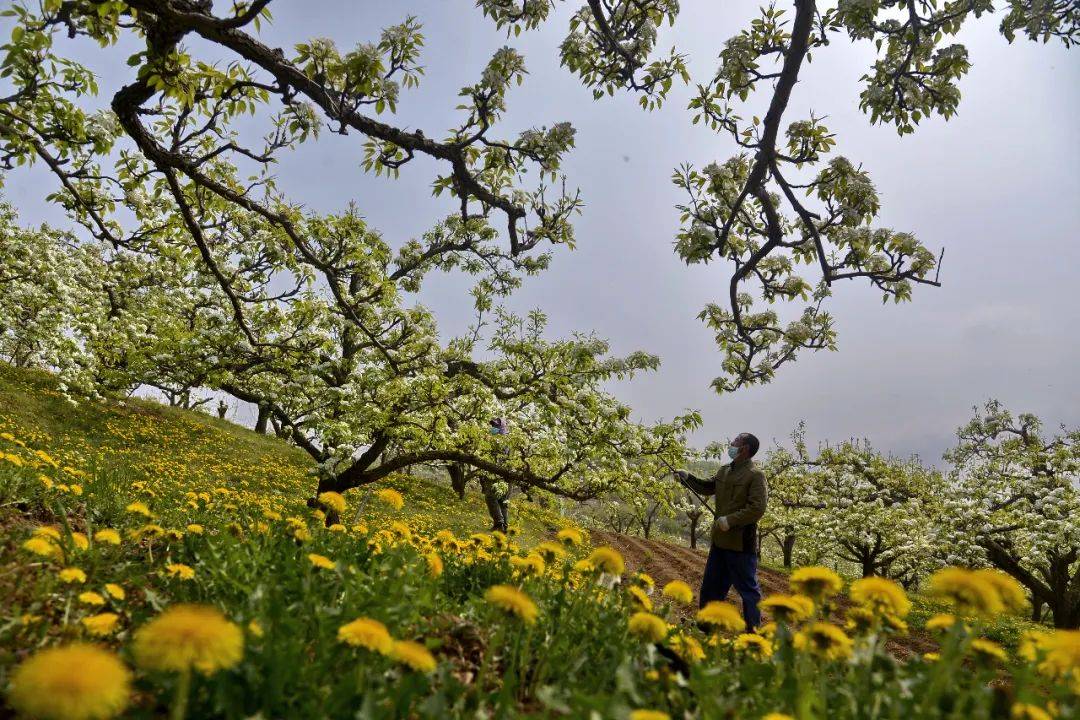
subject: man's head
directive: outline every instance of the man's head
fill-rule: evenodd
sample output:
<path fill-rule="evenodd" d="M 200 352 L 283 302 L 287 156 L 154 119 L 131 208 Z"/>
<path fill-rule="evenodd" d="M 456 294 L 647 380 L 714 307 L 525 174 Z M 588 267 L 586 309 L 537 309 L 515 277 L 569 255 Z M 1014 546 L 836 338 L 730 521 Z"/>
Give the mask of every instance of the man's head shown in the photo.
<path fill-rule="evenodd" d="M 760 443 L 758 439 L 753 434 L 747 433 L 740 433 L 731 442 L 731 448 L 737 449 L 737 454 L 731 459 L 736 462 L 746 460 L 753 457 L 759 449 Z"/>

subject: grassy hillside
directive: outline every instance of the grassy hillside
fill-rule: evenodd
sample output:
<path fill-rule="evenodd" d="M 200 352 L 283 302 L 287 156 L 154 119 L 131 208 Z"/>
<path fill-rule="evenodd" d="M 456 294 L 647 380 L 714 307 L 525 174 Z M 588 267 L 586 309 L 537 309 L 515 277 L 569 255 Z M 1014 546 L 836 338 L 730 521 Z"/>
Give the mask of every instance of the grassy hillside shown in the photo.
<path fill-rule="evenodd" d="M 939 654 L 900 661 L 887 649 L 908 610 L 903 590 L 884 580 L 858 609 L 849 598 L 773 597 L 773 619 L 787 606 L 790 618 L 746 635 L 737 607 L 722 602 L 694 620 L 693 591 L 679 582 L 664 588 L 625 566 L 623 556 L 610 546 L 591 549 L 571 527 L 550 539 L 561 518 L 528 502 L 511 506 L 521 531 L 515 537 L 475 532 L 488 524 L 477 495 L 459 503 L 444 485 L 400 476 L 376 487 L 319 497 L 344 520 L 328 527 L 323 513 L 305 506 L 311 492 L 310 461 L 286 444 L 222 421 L 145 402 L 70 404 L 46 374 L 0 369 L 0 715 L 61 720 L 180 718 L 512 718 L 612 718 L 619 720 L 760 718 L 774 712 L 809 719 L 1003 718 L 1002 699 L 990 688 L 1007 686 L 1011 700 L 1069 715 L 1079 712 L 1070 650 L 1080 639 L 1060 632 L 1037 640 L 1047 661 L 1034 663 L 984 639 L 1002 605 L 997 587 L 962 569 L 953 603 L 968 619 L 939 618 Z M 624 548 L 628 564 L 694 582 L 702 560 L 688 551 L 597 533 L 596 540 Z M 837 600 L 863 619 L 844 628 L 830 621 Z M 991 611 L 970 606 L 970 588 L 999 606 Z M 778 575 L 770 592 L 801 588 Z"/>
<path fill-rule="evenodd" d="M 45 372 L 18 369 L 0 363 L 0 433 L 16 438 L 30 450 L 43 450 L 62 465 L 87 473 L 91 477 L 109 477 L 121 485 L 143 482 L 154 493 L 212 492 L 217 487 L 237 492 L 241 501 L 268 503 L 278 512 L 301 512 L 314 487 L 314 463 L 306 453 L 276 438 L 203 413 L 171 408 L 156 402 L 134 398 L 122 402 L 70 401 L 56 390 L 56 379 Z M 393 477 L 348 495 L 359 497 L 385 486 L 402 492 L 408 501 L 403 514 L 421 526 L 467 534 L 489 528 L 482 497 L 473 491 L 461 502 L 446 484 L 419 477 Z M 564 523 L 557 515 L 521 498 L 510 501 L 515 530 L 534 541 Z M 363 514 L 369 520 L 382 518 L 379 505 L 364 503 Z M 13 450 L 9 440 L 0 439 L 0 451 Z"/>

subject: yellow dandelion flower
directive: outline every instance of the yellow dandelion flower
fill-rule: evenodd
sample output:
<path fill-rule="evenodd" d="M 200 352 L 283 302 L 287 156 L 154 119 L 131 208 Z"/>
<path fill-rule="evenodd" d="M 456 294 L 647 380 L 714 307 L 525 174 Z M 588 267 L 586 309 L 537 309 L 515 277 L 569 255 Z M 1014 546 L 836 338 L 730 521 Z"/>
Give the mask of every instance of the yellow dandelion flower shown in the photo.
<path fill-rule="evenodd" d="M 668 624 L 661 618 L 649 612 L 640 611 L 633 614 L 629 620 L 628 627 L 631 634 L 640 639 L 649 642 L 659 642 L 665 638 L 669 629 Z"/>
<path fill-rule="evenodd" d="M 845 628 L 850 632 L 856 635 L 862 635 L 867 634 L 876 629 L 879 621 L 879 616 L 869 609 L 862 606 L 856 606 L 848 610 L 846 618 Z"/>
<path fill-rule="evenodd" d="M 410 641 L 394 641 L 391 646 L 388 654 L 393 659 L 409 667 L 416 672 L 427 673 L 433 671 L 437 666 L 436 660 L 430 651 L 422 644 Z"/>
<path fill-rule="evenodd" d="M 127 595 L 121 585 L 114 583 L 108 583 L 104 586 L 107 594 L 114 599 L 123 601 Z"/>
<path fill-rule="evenodd" d="M 535 554 L 531 554 L 523 558 L 521 557 L 511 557 L 510 562 L 522 575 L 529 575 L 538 576 L 543 574 L 546 568 L 543 558 Z"/>
<path fill-rule="evenodd" d="M 696 617 L 698 622 L 708 626 L 714 631 L 740 632 L 745 629 L 745 622 L 737 608 L 729 602 L 711 601 L 697 612 Z"/>
<path fill-rule="evenodd" d="M 302 543 L 311 540 L 311 535 L 310 530 L 306 527 L 296 527 L 292 533 L 295 540 Z"/>
<path fill-rule="evenodd" d="M 72 544 L 79 550 L 86 550 L 89 546 L 89 539 L 84 533 L 78 532 L 72 532 L 71 534 Z"/>
<path fill-rule="evenodd" d="M 444 570 L 444 565 L 441 556 L 435 552 L 430 552 L 424 555 L 428 570 L 429 576 L 435 578 L 440 577 Z"/>
<path fill-rule="evenodd" d="M 254 638 L 261 639 L 264 635 L 264 631 L 260 623 L 256 619 L 252 619 L 247 626 L 248 631 Z"/>
<path fill-rule="evenodd" d="M 195 523 L 190 523 L 185 528 L 187 533 L 191 535 L 203 535 L 205 531 L 203 525 Z"/>
<path fill-rule="evenodd" d="M 818 566 L 811 566 L 807 567 L 801 567 L 793 571 L 789 580 L 789 584 L 794 593 L 817 599 L 830 597 L 840 592 L 843 587 L 843 582 L 839 575 L 829 568 Z"/>
<path fill-rule="evenodd" d="M 612 575 L 622 575 L 625 570 L 625 564 L 622 555 L 616 550 L 610 547 L 602 546 L 594 549 L 592 553 L 589 555 L 588 560 L 592 567 L 600 570 L 605 573 Z"/>
<path fill-rule="evenodd" d="M 80 584 L 85 583 L 87 579 L 87 575 L 82 569 L 75 567 L 69 567 L 60 571 L 58 575 L 61 581 L 68 584 Z"/>
<path fill-rule="evenodd" d="M 655 581 L 651 576 L 644 572 L 638 571 L 640 572 L 635 573 L 632 579 L 633 583 L 642 587 L 651 592 L 655 586 Z"/>
<path fill-rule="evenodd" d="M 336 566 L 334 561 L 327 557 L 319 554 L 311 553 L 306 556 L 307 558 L 312 565 L 317 568 L 328 569 L 334 569 Z"/>
<path fill-rule="evenodd" d="M 38 527 L 33 531 L 32 535 L 36 537 L 43 537 L 50 538 L 57 541 L 61 540 L 61 534 L 58 528 L 54 526 L 44 525 Z"/>
<path fill-rule="evenodd" d="M 489 603 L 509 614 L 516 616 L 527 624 L 534 624 L 538 614 L 538 608 L 531 598 L 519 589 L 508 585 L 496 585 L 489 588 L 485 594 L 485 600 Z"/>
<path fill-rule="evenodd" d="M 147 518 L 152 518 L 153 516 L 148 506 L 144 503 L 140 501 L 135 501 L 126 506 L 125 510 L 130 513 L 141 515 Z"/>
<path fill-rule="evenodd" d="M 694 593 L 690 586 L 686 583 L 680 580 L 673 580 L 665 585 L 662 591 L 662 594 L 678 603 L 685 605 L 690 605 L 693 601 Z"/>
<path fill-rule="evenodd" d="M 771 640 L 756 633 L 744 633 L 737 636 L 733 642 L 733 646 L 736 651 L 749 657 L 757 661 L 764 661 L 771 657 L 773 653 L 773 644 Z"/>
<path fill-rule="evenodd" d="M 794 645 L 796 649 L 812 654 L 827 660 L 842 660 L 850 656 L 853 648 L 853 641 L 838 627 L 828 622 L 815 622 L 796 633 L 794 637 Z"/>
<path fill-rule="evenodd" d="M 128 705 L 131 691 L 131 673 L 114 654 L 91 645 L 73 644 L 67 646 L 39 651 L 18 666 L 12 675 L 9 701 L 14 709 L 25 716 L 47 720 L 107 720 L 121 714 Z"/>
<path fill-rule="evenodd" d="M 940 654 L 936 652 L 925 652 L 922 657 L 924 661 L 929 662 L 937 662 L 940 658 Z"/>
<path fill-rule="evenodd" d="M 959 620 L 954 614 L 942 613 L 933 616 L 927 620 L 925 627 L 928 631 L 935 632 L 947 632 L 955 626 Z"/>
<path fill-rule="evenodd" d="M 1035 705 L 1023 703 L 1014 703 L 1010 711 L 1010 716 L 1011 720 L 1053 720 L 1053 716 L 1045 710 Z"/>
<path fill-rule="evenodd" d="M 757 629 L 757 633 L 766 638 L 771 639 L 775 638 L 777 627 L 776 622 L 770 622 L 762 625 Z"/>
<path fill-rule="evenodd" d="M 582 532 L 575 528 L 565 528 L 558 531 L 555 537 L 566 546 L 578 546 L 582 544 L 584 540 Z"/>
<path fill-rule="evenodd" d="M 385 488 L 379 490 L 374 493 L 377 499 L 395 510 L 401 510 L 405 501 L 402 496 L 398 491 L 391 488 Z"/>
<path fill-rule="evenodd" d="M 773 594 L 761 601 L 761 607 L 769 611 L 772 616 L 778 620 L 790 624 L 795 624 L 807 620 L 814 612 L 814 603 L 810 598 L 800 595 Z"/>
<path fill-rule="evenodd" d="M 62 549 L 51 538 L 40 536 L 36 536 L 30 538 L 23 543 L 21 547 L 25 550 L 33 554 L 48 558 L 60 558 L 63 554 Z"/>
<path fill-rule="evenodd" d="M 338 628 L 337 637 L 339 641 L 355 647 L 361 647 L 384 654 L 389 653 L 393 643 L 392 639 L 385 625 L 378 621 L 370 618 L 362 617 Z"/>
<path fill-rule="evenodd" d="M 705 658 L 705 654 L 703 649 L 699 642 L 693 637 L 681 634 L 678 634 L 671 637 L 668 642 L 674 651 L 684 660 L 691 663 L 699 662 Z"/>
<path fill-rule="evenodd" d="M 553 542 L 548 541 L 540 544 L 535 548 L 534 552 L 550 564 L 564 557 L 568 553 L 563 546 Z"/>
<path fill-rule="evenodd" d="M 1026 593 L 1018 581 L 1011 576 L 1001 571 L 994 569 L 981 569 L 973 571 L 975 575 L 988 583 L 995 588 L 1003 606 L 1009 610 L 1018 611 L 1026 608 L 1028 604 Z"/>
<path fill-rule="evenodd" d="M 956 567 L 949 567 L 938 571 L 931 576 L 929 586 L 930 594 L 950 601 L 962 615 L 973 614 L 987 616 L 993 616 L 1001 612 L 1004 606 L 996 585 L 985 577 L 967 569 Z"/>
<path fill-rule="evenodd" d="M 772 712 L 762 716 L 761 720 L 795 720 L 793 716 L 783 713 L 776 712 Z"/>
<path fill-rule="evenodd" d="M 637 709 L 630 712 L 630 720 L 670 720 L 670 715 L 667 713 L 662 711 L 646 709 Z"/>
<path fill-rule="evenodd" d="M 970 649 L 975 656 L 983 660 L 994 662 L 1003 662 L 1007 661 L 1007 653 L 1000 645 L 992 641 L 981 638 L 977 638 L 971 641 Z"/>
<path fill-rule="evenodd" d="M 120 618 L 116 613 L 109 612 L 105 612 L 86 617 L 81 620 L 82 625 L 90 635 L 101 637 L 112 634 L 115 630 L 119 622 Z"/>
<path fill-rule="evenodd" d="M 95 532 L 93 537 L 95 542 L 103 544 L 116 545 L 121 545 L 121 538 L 120 534 L 117 530 L 109 528 L 105 528 Z"/>
<path fill-rule="evenodd" d="M 329 532 L 342 533 L 346 532 L 346 528 L 343 524 L 339 523 L 332 523 L 328 528 Z"/>
<path fill-rule="evenodd" d="M 646 592 L 639 587 L 631 585 L 627 589 L 633 603 L 639 609 L 652 612 L 653 604 Z"/>
<path fill-rule="evenodd" d="M 344 513 L 346 509 L 346 501 L 343 495 L 337 492 L 331 491 L 321 492 L 316 498 L 322 506 L 339 514 Z"/>
<path fill-rule="evenodd" d="M 887 614 L 900 618 L 906 617 L 910 610 L 911 605 L 903 589 L 894 581 L 880 577 L 865 577 L 852 583 L 849 594 L 852 600 L 877 615 Z"/>
<path fill-rule="evenodd" d="M 1080 630 L 1056 630 L 1045 634 L 1040 643 L 1044 658 L 1038 667 L 1040 672 L 1046 676 L 1066 681 L 1071 678 L 1073 690 L 1080 695 Z"/>
<path fill-rule="evenodd" d="M 83 604 L 94 606 L 101 606 L 105 604 L 106 600 L 101 594 L 91 591 L 85 591 L 79 594 L 78 599 Z"/>
<path fill-rule="evenodd" d="M 166 571 L 169 576 L 183 580 L 190 580 L 195 577 L 195 573 L 194 569 L 187 565 L 178 563 L 171 563 L 166 565 Z"/>
<path fill-rule="evenodd" d="M 242 630 L 214 607 L 193 605 L 177 605 L 167 609 L 136 632 L 132 648 L 137 665 L 149 670 L 185 671 L 192 667 L 206 676 L 233 666 L 242 660 L 244 640 Z"/>

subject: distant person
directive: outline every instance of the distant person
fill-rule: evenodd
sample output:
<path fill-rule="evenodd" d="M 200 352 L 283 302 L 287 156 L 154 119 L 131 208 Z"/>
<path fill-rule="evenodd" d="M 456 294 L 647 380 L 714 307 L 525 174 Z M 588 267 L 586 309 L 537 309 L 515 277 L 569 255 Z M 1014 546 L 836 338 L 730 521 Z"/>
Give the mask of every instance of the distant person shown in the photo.
<path fill-rule="evenodd" d="M 226 416 L 228 410 L 228 406 L 223 400 L 219 400 L 217 408 L 217 413 L 219 418 L 224 419 Z"/>
<path fill-rule="evenodd" d="M 499 531 L 505 534 L 509 534 L 509 509 L 508 502 L 510 491 L 510 485 L 504 481 L 493 480 L 489 479 L 483 487 L 489 512 L 493 519 L 492 531 Z M 503 418 L 492 418 L 489 422 L 489 430 L 492 435 L 505 436 L 509 431 L 507 421 Z M 506 461 L 510 458 L 508 448 L 496 449 L 496 457 L 505 456 Z"/>
<path fill-rule="evenodd" d="M 703 607 L 711 600 L 725 601 L 732 584 L 743 601 L 743 616 L 749 632 L 758 627 L 761 620 L 758 604 L 762 595 L 757 577 L 758 561 L 757 521 L 764 515 L 767 502 L 767 487 L 764 475 L 751 460 L 760 447 L 759 441 L 753 434 L 743 433 L 732 440 L 728 449 L 729 464 L 723 465 L 711 479 L 702 480 L 683 470 L 676 471 L 676 475 L 686 486 L 701 494 L 715 494 L 715 519 L 712 526 L 711 545 L 701 585 L 699 603 Z"/>

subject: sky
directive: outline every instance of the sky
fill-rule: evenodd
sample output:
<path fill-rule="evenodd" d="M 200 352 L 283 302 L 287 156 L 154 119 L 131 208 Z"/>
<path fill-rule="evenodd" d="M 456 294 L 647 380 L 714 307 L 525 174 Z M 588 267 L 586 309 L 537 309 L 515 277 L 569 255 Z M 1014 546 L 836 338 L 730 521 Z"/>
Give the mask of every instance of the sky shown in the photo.
<path fill-rule="evenodd" d="M 523 52 L 530 75 L 510 96 L 501 131 L 507 138 L 528 127 L 569 120 L 577 130 L 576 147 L 563 163 L 571 187 L 579 187 L 586 206 L 575 222 L 577 249 L 556 248 L 551 270 L 527 282 L 506 304 L 520 313 L 539 306 L 549 315 L 552 336 L 591 331 L 609 340 L 617 355 L 641 349 L 661 356 L 661 369 L 612 388 L 646 422 L 698 409 L 705 424 L 691 439 L 698 446 L 749 430 L 767 445 L 785 440 L 797 422 L 805 420 L 810 443 L 867 437 L 878 449 L 937 463 L 974 407 L 996 397 L 1015 412 L 1034 412 L 1053 430 L 1057 425 L 1080 426 L 1080 237 L 1080 51 L 1018 39 L 1011 45 L 997 32 L 998 17 L 971 21 L 958 40 L 967 45 L 974 67 L 960 83 L 963 96 L 957 117 L 925 120 L 915 134 L 900 138 L 890 126 L 872 126 L 858 108 L 859 78 L 873 64 L 874 46 L 837 37 L 804 67 L 784 120 L 822 114 L 837 137 L 835 152 L 864 165 L 883 200 L 879 225 L 912 232 L 933 251 L 945 248 L 941 288 L 916 287 L 912 303 L 882 305 L 880 294 L 863 283 L 836 284 L 829 308 L 838 332 L 839 351 L 805 354 L 779 371 L 773 383 L 719 396 L 708 385 L 720 371 L 721 353 L 696 315 L 707 302 L 723 301 L 732 269 L 722 263 L 688 267 L 673 253 L 681 194 L 670 182 L 671 171 L 685 161 L 701 166 L 736 154 L 731 140 L 690 123 L 689 88 L 676 88 L 662 110 L 644 113 L 628 93 L 599 101 L 558 63 L 558 48 L 577 0 L 562 4 L 543 28 L 509 39 L 466 0 L 402 0 L 356 3 L 343 0 L 277 0 L 263 42 L 284 48 L 313 37 L 332 37 L 342 49 L 377 39 L 381 28 L 415 14 L 425 26 L 424 78 L 419 89 L 404 91 L 394 123 L 439 138 L 458 121 L 457 91 L 476 80 L 493 51 L 508 44 Z M 394 182 L 362 173 L 362 137 L 327 134 L 281 162 L 278 186 L 316 211 L 338 211 L 351 201 L 393 246 L 415 238 L 452 210 L 451 201 L 429 194 L 436 166 L 423 158 L 408 164 Z M 748 23 L 760 3 L 741 0 L 719 3 L 686 0 L 675 27 L 662 29 L 657 47 L 686 52 L 694 82 L 711 78 L 722 43 Z M 445 275 L 428 282 L 419 299 L 436 313 L 444 338 L 462 332 L 473 317 L 465 279 Z M 5 192 L 27 222 L 59 221 L 58 211 L 43 202 L 54 181 L 41 171 L 10 178 Z M 122 60 L 135 46 L 108 54 L 86 45 L 76 53 L 99 72 L 103 102 L 132 76 Z M 768 99 L 762 96 L 743 115 L 763 115 Z"/>

